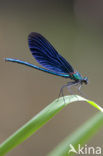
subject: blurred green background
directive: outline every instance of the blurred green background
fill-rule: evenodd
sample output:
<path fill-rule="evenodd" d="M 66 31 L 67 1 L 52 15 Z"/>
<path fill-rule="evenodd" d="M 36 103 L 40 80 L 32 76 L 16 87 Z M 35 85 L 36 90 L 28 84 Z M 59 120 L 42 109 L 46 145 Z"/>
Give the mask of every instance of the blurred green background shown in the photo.
<path fill-rule="evenodd" d="M 73 66 L 77 70 L 84 76 L 88 76 L 89 84 L 82 87 L 82 91 L 88 96 L 88 98 L 95 101 L 102 106 L 103 92 L 102 84 L 103 76 L 103 5 L 103 1 L 89 0 L 54 0 L 26 0 L 18 1 L 14 0 L 4 1 L 0 0 L 0 5 L 0 143 L 3 141 L 25 123 L 51 102 L 58 97 L 61 86 L 69 81 L 69 80 L 47 74 L 21 65 L 10 63 L 5 63 L 3 58 L 8 57 L 16 58 L 30 62 L 36 65 L 39 65 L 32 56 L 29 50 L 27 40 L 28 34 L 31 32 L 38 32 L 45 36 L 50 41 L 63 57 L 65 57 Z M 70 134 L 78 127 L 98 111 L 86 103 L 78 102 L 67 107 L 34 135 L 12 151 L 8 153 L 8 156 L 44 156 L 68 135 Z M 87 144 L 89 145 L 102 147 L 103 143 L 103 132 L 101 131 Z M 66 88 L 64 92 L 65 94 L 70 94 Z M 75 88 L 73 91 L 77 93 Z"/>

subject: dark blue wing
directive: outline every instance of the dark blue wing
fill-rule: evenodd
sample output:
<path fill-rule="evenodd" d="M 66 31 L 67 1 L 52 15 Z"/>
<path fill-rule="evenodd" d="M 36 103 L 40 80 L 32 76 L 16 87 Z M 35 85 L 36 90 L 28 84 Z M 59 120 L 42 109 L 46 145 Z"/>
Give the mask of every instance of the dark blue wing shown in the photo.
<path fill-rule="evenodd" d="M 63 73 L 73 73 L 74 71 L 74 70 L 70 64 L 60 55 L 48 41 L 41 35 L 37 33 L 33 32 L 28 36 L 28 40 L 30 51 L 31 49 L 32 54 L 37 61 L 39 63 L 44 67 L 53 71 Z"/>

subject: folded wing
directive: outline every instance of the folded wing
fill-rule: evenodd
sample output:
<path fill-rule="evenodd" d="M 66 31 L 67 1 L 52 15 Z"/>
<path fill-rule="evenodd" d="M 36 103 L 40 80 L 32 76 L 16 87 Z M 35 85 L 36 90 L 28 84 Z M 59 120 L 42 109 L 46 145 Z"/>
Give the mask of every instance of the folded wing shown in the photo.
<path fill-rule="evenodd" d="M 60 73 L 66 74 L 67 73 L 69 74 L 74 72 L 74 70 L 70 64 L 57 52 L 54 48 L 42 35 L 38 33 L 32 32 L 28 37 L 28 41 L 30 50 L 33 56 L 37 61 L 41 65 L 46 68 L 50 70 L 55 72 Z"/>

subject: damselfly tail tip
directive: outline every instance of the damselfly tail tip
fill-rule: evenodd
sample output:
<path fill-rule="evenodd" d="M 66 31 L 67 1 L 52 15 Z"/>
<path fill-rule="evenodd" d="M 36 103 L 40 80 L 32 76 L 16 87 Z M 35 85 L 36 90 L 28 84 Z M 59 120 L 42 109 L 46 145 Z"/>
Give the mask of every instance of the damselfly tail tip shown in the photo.
<path fill-rule="evenodd" d="M 14 60 L 11 58 L 4 58 L 5 63 L 6 61 L 10 61 L 10 62 Z"/>
<path fill-rule="evenodd" d="M 3 58 L 3 59 L 6 63 L 7 59 L 7 58 Z"/>
<path fill-rule="evenodd" d="M 4 61 L 7 62 L 13 62 L 13 59 L 11 58 L 4 58 Z"/>
<path fill-rule="evenodd" d="M 4 58 L 4 61 L 7 62 L 8 60 L 8 58 Z"/>

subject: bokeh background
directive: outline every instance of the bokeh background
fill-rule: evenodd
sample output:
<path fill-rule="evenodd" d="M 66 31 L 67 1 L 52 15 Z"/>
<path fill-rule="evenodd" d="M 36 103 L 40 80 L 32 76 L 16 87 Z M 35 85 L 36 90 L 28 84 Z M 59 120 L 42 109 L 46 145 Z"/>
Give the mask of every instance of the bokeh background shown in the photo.
<path fill-rule="evenodd" d="M 16 58 L 30 62 L 37 65 L 37 63 L 32 56 L 29 50 L 27 40 L 28 34 L 31 32 L 38 32 L 45 36 L 54 46 L 73 66 L 77 70 L 84 76 L 88 76 L 89 80 L 89 84 L 82 87 L 82 91 L 86 94 L 88 98 L 95 101 L 103 107 L 103 84 L 102 86 L 103 78 L 103 1 L 101 0 L 63 0 L 24 0 L 20 1 L 12 0 L 6 1 L 0 0 L 0 143 L 4 141 L 9 136 L 51 102 L 58 97 L 61 86 L 69 81 L 69 80 L 47 74 L 21 65 L 10 63 L 5 63 L 4 58 L 9 57 Z M 63 110 L 31 137 L 6 155 L 11 156 L 44 156 L 68 135 L 72 133 L 77 128 L 96 113 L 98 111 L 86 103 L 78 102 L 67 107 Z M 88 144 L 88 146 L 98 146 L 102 147 L 103 143 L 103 128 Z M 65 89 L 64 93 L 67 95 L 71 93 Z M 76 88 L 72 90 L 76 93 Z"/>

